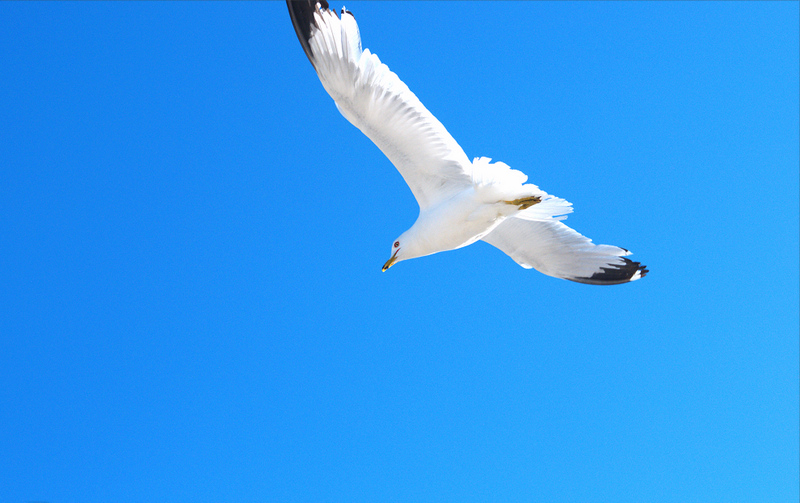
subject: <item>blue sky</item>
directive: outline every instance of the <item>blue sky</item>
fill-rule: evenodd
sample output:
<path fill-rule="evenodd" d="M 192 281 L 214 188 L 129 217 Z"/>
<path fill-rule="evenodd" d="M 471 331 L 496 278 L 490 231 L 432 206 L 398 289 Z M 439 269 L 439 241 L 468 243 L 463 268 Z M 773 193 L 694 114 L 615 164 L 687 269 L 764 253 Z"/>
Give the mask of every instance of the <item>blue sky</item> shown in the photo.
<path fill-rule="evenodd" d="M 418 208 L 408 188 L 381 152 L 339 114 L 304 56 L 283 3 L 217 2 L 1 2 L 0 7 L 0 389 L 0 502 L 185 501 L 438 501 L 713 502 L 796 501 L 800 492 L 798 457 L 798 251 L 800 19 L 797 2 L 347 3 L 360 25 L 363 42 L 400 76 L 472 156 L 488 156 L 529 174 L 532 183 L 575 204 L 567 223 L 596 241 L 626 247 L 652 271 L 644 280 L 620 286 L 594 288 L 528 272 L 486 243 L 402 263 L 381 274 L 393 240 L 414 222 Z"/>

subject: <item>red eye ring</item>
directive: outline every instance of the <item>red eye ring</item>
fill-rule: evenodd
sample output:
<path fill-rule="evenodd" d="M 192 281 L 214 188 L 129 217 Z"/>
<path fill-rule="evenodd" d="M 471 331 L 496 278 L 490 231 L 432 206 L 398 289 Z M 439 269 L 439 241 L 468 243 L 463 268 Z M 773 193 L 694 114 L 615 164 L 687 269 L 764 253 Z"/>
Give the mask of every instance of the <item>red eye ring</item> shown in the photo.
<path fill-rule="evenodd" d="M 394 244 L 395 249 L 396 248 L 399 247 L 399 241 L 396 241 Z"/>

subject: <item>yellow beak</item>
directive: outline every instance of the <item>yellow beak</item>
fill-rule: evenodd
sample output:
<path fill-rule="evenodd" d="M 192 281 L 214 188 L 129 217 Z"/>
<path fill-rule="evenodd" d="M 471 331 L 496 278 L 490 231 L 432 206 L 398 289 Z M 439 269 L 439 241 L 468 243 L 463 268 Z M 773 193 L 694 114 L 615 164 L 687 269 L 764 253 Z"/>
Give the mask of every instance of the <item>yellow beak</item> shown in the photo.
<path fill-rule="evenodd" d="M 397 258 L 397 251 L 395 251 L 395 252 L 390 259 L 386 262 L 382 268 L 382 272 L 384 272 L 387 270 L 396 262 Z"/>

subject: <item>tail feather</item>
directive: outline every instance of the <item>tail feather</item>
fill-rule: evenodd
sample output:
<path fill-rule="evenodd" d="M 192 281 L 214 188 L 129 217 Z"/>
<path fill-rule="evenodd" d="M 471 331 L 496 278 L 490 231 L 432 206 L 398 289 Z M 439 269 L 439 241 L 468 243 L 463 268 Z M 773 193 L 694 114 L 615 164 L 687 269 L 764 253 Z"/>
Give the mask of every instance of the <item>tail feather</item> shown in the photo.
<path fill-rule="evenodd" d="M 525 220 L 533 221 L 542 220 L 563 220 L 567 218 L 567 215 L 573 212 L 572 203 L 558 197 L 550 195 L 546 195 L 541 202 L 517 213 L 515 217 Z"/>
<path fill-rule="evenodd" d="M 506 164 L 501 162 L 491 163 L 491 158 L 483 157 L 473 159 L 472 170 L 473 168 L 472 178 L 475 189 L 482 194 L 482 198 L 488 203 L 519 199 L 532 196 L 538 197 L 542 201 L 516 213 L 517 217 L 526 220 L 562 220 L 573 211 L 571 203 L 565 200 L 542 191 L 537 185 L 525 183 L 529 177 L 520 171 L 513 169 Z"/>
<path fill-rule="evenodd" d="M 473 171 L 472 176 L 474 185 L 481 188 L 494 186 L 514 188 L 523 184 L 527 181 L 528 177 L 520 171 L 512 169 L 506 164 L 502 162 L 491 163 L 491 158 L 483 157 L 478 157 L 473 160 L 472 167 Z"/>

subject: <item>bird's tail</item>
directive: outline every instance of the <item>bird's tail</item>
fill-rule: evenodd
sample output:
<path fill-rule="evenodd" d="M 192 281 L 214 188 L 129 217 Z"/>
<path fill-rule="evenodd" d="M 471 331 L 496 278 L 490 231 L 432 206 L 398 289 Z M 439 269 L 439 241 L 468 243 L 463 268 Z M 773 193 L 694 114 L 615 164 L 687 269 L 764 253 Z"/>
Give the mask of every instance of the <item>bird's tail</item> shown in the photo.
<path fill-rule="evenodd" d="M 519 210 L 514 216 L 527 220 L 562 220 L 573 211 L 571 203 L 565 200 L 546 193 L 533 184 L 526 183 L 528 176 L 502 162 L 491 163 L 491 158 L 479 157 L 473 160 L 472 167 L 473 171 L 472 175 L 473 185 L 476 191 L 487 204 L 502 201 L 509 203 L 518 203 Z"/>

